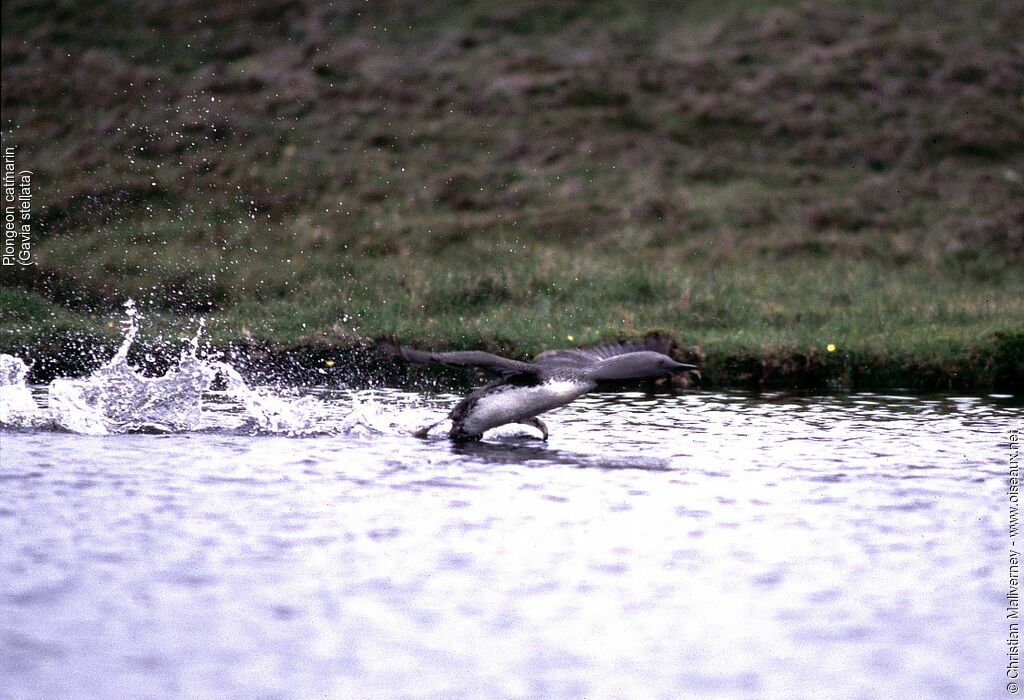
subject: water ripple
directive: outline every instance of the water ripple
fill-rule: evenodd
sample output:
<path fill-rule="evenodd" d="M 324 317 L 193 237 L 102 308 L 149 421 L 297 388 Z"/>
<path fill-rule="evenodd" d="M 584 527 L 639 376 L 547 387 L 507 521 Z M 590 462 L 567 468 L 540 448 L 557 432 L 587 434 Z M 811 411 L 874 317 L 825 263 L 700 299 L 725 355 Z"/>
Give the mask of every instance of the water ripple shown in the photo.
<path fill-rule="evenodd" d="M 493 431 L 482 444 L 462 445 L 408 435 L 446 410 L 459 397 L 321 389 L 305 394 L 253 387 L 262 397 L 300 403 L 308 430 L 300 437 L 256 425 L 252 408 L 225 393 L 207 392 L 198 424 L 187 432 L 91 437 L 50 430 L 3 428 L 0 470 L 0 670 L 13 697 L 27 697 L 42 687 L 49 695 L 346 696 L 524 697 L 624 696 L 639 688 L 648 696 L 870 696 L 879 687 L 894 697 L 921 696 L 922 679 L 937 668 L 936 694 L 953 697 L 991 697 L 998 689 L 989 668 L 1004 651 L 990 626 L 1001 617 L 1002 515 L 1008 428 L 1024 422 L 1021 404 L 1011 397 L 759 396 L 728 393 L 591 395 L 549 415 L 550 442 L 528 439 L 517 428 Z"/>

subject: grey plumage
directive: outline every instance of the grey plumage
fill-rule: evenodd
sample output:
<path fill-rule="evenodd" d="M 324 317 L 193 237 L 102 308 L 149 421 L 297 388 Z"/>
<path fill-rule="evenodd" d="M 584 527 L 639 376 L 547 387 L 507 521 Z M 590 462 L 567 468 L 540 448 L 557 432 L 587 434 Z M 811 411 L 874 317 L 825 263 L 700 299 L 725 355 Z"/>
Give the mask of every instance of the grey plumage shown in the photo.
<path fill-rule="evenodd" d="M 566 404 L 603 383 L 663 376 L 675 371 L 696 368 L 692 365 L 680 363 L 668 356 L 671 342 L 657 337 L 650 337 L 640 341 L 603 344 L 587 348 L 549 350 L 541 353 L 528 363 L 481 351 L 430 352 L 403 347 L 384 340 L 381 345 L 394 354 L 414 363 L 433 363 L 484 370 L 498 378 L 467 395 L 447 416 L 453 421 L 449 437 L 458 440 L 477 440 L 488 429 L 507 423 L 519 423 L 536 427 L 547 439 L 547 427 L 535 416 Z M 435 424 L 417 431 L 416 435 L 424 437 Z"/>

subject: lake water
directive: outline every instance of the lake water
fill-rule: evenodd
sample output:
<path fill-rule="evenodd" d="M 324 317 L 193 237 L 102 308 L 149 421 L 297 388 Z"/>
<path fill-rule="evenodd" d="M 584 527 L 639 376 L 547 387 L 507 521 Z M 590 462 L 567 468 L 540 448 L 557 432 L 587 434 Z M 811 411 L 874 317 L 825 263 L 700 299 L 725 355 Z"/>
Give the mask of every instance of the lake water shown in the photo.
<path fill-rule="evenodd" d="M 1006 696 L 1008 432 L 1024 422 L 1022 403 L 1009 397 L 850 396 L 801 398 L 724 393 L 593 394 L 549 415 L 550 442 L 534 440 L 528 428 L 493 431 L 484 443 L 455 446 L 442 437 L 416 440 L 408 432 L 442 414 L 458 397 L 385 391 L 318 391 L 277 398 L 302 412 L 302 429 L 271 427 L 234 393 L 206 391 L 199 422 L 180 432 L 84 435 L 44 426 L 0 431 L 0 696 L 12 698 L 182 697 L 255 698 L 679 698 L 684 697 L 973 698 Z M 34 400 L 43 405 L 47 389 L 35 387 Z"/>

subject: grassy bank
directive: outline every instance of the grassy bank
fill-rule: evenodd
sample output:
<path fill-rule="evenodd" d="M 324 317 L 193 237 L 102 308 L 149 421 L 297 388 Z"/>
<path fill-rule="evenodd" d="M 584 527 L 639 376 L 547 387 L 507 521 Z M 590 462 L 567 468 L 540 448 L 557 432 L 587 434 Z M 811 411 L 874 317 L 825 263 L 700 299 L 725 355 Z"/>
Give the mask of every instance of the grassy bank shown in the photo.
<path fill-rule="evenodd" d="M 687 357 L 700 360 L 705 384 L 823 388 L 1024 389 L 1024 131 L 1021 3 L 920 3 L 895 11 L 886 3 L 656 3 L 564 3 L 540 13 L 529 3 L 391 3 L 370 8 L 295 2 L 261 13 L 157 2 L 134 8 L 141 21 L 96 33 L 93 24 L 127 3 L 79 3 L 59 10 L 13 1 L 3 6 L 3 137 L 36 172 L 36 267 L 4 272 L 0 298 L 0 349 L 39 358 L 38 373 L 79 370 L 115 338 L 118 303 L 133 296 L 148 314 L 140 353 L 168 348 L 205 316 L 213 346 L 237 349 L 252 365 L 282 363 L 316 378 L 339 373 L 352 360 L 380 370 L 387 361 L 362 348 L 377 335 L 435 347 L 483 347 L 522 357 L 552 346 L 585 344 L 658 330 L 677 339 Z"/>
<path fill-rule="evenodd" d="M 989 388 L 1018 391 L 1024 374 L 1024 333 L 1019 330 L 1024 294 L 1020 280 L 969 284 L 931 277 L 930 269 L 905 269 L 898 275 L 874 265 L 827 262 L 812 268 L 796 261 L 758 270 L 729 268 L 712 274 L 638 273 L 642 256 L 623 254 L 620 264 L 554 255 L 544 260 L 519 258 L 505 267 L 502 279 L 480 274 L 469 260 L 450 270 L 451 260 L 402 268 L 382 263 L 351 277 L 358 284 L 316 283 L 301 297 L 246 303 L 189 317 L 149 307 L 135 361 L 145 364 L 145 356 L 176 357 L 182 338 L 194 332 L 199 315 L 207 319 L 211 347 L 231 350 L 240 362 L 293 381 L 360 380 L 364 373 L 378 381 L 390 381 L 398 370 L 367 346 L 365 339 L 385 335 L 431 347 L 481 347 L 516 356 L 528 356 L 548 347 L 584 344 L 638 335 L 656 329 L 678 340 L 682 358 L 701 364 L 703 385 L 829 389 L 967 390 Z M 114 350 L 119 336 L 117 311 L 83 316 L 52 305 L 25 291 L 2 290 L 5 349 L 43 361 L 37 376 L 86 371 Z M 261 366 L 266 362 L 283 365 L 280 371 Z M 405 285 L 401 294 L 381 293 Z M 499 306 L 488 301 L 497 295 L 504 300 Z"/>

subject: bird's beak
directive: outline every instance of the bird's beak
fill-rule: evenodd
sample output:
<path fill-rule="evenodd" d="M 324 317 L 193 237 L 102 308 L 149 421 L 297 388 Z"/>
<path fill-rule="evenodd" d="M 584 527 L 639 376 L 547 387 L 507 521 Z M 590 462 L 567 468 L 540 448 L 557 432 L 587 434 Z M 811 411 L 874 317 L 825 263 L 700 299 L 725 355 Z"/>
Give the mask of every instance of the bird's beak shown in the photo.
<path fill-rule="evenodd" d="M 671 369 L 671 371 L 693 370 L 698 369 L 696 365 L 680 363 L 676 363 Z"/>

